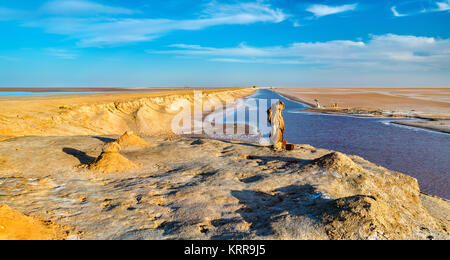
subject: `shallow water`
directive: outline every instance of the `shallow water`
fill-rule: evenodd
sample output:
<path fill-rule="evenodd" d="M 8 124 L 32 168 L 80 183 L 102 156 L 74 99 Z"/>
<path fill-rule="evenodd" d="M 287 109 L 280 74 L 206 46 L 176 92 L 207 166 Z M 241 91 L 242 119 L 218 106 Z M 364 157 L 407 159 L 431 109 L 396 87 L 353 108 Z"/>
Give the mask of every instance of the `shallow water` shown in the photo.
<path fill-rule="evenodd" d="M 293 111 L 308 108 L 308 106 L 298 102 L 290 100 L 269 90 L 258 90 L 254 95 L 250 96 L 246 103 L 252 99 L 279 99 L 285 103 L 285 109 L 283 113 L 286 125 L 285 138 L 289 143 L 304 144 L 309 144 L 316 147 L 328 149 L 350 154 L 355 154 L 386 168 L 407 174 L 418 179 L 421 191 L 444 198 L 450 199 L 450 134 L 441 133 L 410 127 L 401 126 L 390 123 L 393 119 L 367 118 L 362 118 L 350 116 L 291 112 Z M 251 121 L 247 118 L 245 123 L 256 124 Z M 265 106 L 263 111 L 258 111 L 265 113 Z M 240 105 L 238 109 L 243 109 Z"/>
<path fill-rule="evenodd" d="M 52 95 L 69 94 L 75 94 L 92 93 L 90 92 L 16 92 L 4 91 L 0 91 L 0 97 L 5 96 L 18 96 L 43 95 Z"/>

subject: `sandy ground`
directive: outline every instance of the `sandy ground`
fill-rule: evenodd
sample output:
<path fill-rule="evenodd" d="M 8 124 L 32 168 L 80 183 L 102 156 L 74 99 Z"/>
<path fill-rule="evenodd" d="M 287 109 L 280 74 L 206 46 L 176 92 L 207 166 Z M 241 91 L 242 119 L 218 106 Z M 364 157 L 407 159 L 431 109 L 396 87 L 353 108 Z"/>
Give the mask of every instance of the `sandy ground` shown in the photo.
<path fill-rule="evenodd" d="M 274 88 L 277 92 L 294 96 L 310 104 L 314 104 L 314 99 L 318 99 L 323 106 L 330 107 L 337 102 L 340 107 L 357 107 L 408 112 L 412 110 L 435 114 L 441 114 L 450 116 L 450 88 Z"/>
<path fill-rule="evenodd" d="M 432 120 L 430 121 L 395 121 L 392 123 L 409 126 L 417 127 L 440 132 L 449 133 L 450 135 L 450 120 Z"/>
<path fill-rule="evenodd" d="M 323 108 L 319 109 L 313 108 L 307 110 L 314 112 L 348 114 L 362 116 L 395 117 L 414 117 L 431 120 L 427 122 L 412 121 L 406 122 L 401 122 L 401 124 L 417 127 L 427 128 L 426 129 L 450 133 L 450 88 L 305 88 L 274 88 L 275 91 L 287 97 L 310 105 L 315 106 L 314 100 L 317 99 Z M 337 103 L 338 107 L 332 107 Z"/>
<path fill-rule="evenodd" d="M 194 103 L 194 90 L 180 90 L 178 91 L 155 91 L 115 93 L 105 93 L 45 96 L 33 97 L 12 97 L 0 99 L 0 139 L 10 136 L 19 136 L 34 135 L 45 136 L 113 134 L 121 134 L 130 129 L 140 135 L 167 135 L 171 133 L 171 121 L 182 109 L 172 106 L 184 100 Z M 203 89 L 203 100 L 214 98 L 223 103 L 229 100 L 233 100 L 253 93 L 253 89 L 245 88 L 228 89 Z"/>
<path fill-rule="evenodd" d="M 0 240 L 56 240 L 69 239 L 73 238 L 78 239 L 81 233 L 75 232 L 69 228 L 64 227 L 57 225 L 50 221 L 31 216 L 27 216 L 13 209 L 6 204 L 0 204 Z M 74 236 L 70 234 L 74 232 Z"/>
<path fill-rule="evenodd" d="M 414 178 L 382 168 L 356 156 L 349 156 L 305 145 L 296 145 L 295 150 L 287 152 L 274 152 L 270 148 L 237 141 L 222 141 L 209 139 L 149 137 L 143 138 L 152 145 L 142 148 L 125 148 L 119 153 L 139 167 L 118 173 L 98 173 L 85 167 L 99 156 L 105 143 L 114 141 L 118 136 L 72 136 L 68 137 L 19 137 L 0 142 L 0 155 L 3 160 L 0 166 L 0 198 L 2 202 L 25 214 L 45 218 L 58 225 L 72 227 L 79 231 L 78 239 L 449 239 L 449 202 L 420 193 L 417 182 Z"/>

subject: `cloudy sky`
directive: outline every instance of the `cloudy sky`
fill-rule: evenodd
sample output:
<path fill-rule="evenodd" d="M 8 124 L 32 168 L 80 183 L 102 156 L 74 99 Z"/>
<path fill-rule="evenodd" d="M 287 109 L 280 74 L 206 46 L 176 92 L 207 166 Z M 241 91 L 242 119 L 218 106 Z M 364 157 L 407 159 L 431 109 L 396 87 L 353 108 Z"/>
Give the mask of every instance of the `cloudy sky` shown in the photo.
<path fill-rule="evenodd" d="M 159 86 L 246 86 L 250 85 L 271 86 L 424 86 L 437 86 L 450 87 L 450 0 L 382 0 L 374 1 L 270 0 L 234 1 L 206 0 L 107 0 L 0 0 L 0 87 L 29 86 L 113 86 L 136 87 Z"/>

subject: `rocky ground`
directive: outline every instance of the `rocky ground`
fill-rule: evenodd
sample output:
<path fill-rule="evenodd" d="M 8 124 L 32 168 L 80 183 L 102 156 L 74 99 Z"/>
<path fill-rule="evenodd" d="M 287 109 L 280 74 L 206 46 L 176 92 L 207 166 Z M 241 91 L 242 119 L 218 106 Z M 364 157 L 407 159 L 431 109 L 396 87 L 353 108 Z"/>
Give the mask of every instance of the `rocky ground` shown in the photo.
<path fill-rule="evenodd" d="M 7 139 L 0 142 L 0 202 L 18 211 L 61 227 L 67 239 L 450 239 L 450 205 L 448 201 L 420 193 L 416 179 L 400 173 L 391 171 L 358 157 L 298 144 L 294 151 L 274 152 L 270 148 L 243 142 L 182 137 L 145 137 L 145 145 L 132 145 L 122 142 L 119 149 L 111 143 L 119 136 L 81 136 L 47 137 L 28 136 Z M 100 169 L 90 166 L 97 165 L 106 152 L 112 166 L 117 158 L 126 159 L 132 167 L 125 169 Z M 12 229 L 4 225 L 0 237 Z M 61 231 L 51 238 L 61 239 Z"/>

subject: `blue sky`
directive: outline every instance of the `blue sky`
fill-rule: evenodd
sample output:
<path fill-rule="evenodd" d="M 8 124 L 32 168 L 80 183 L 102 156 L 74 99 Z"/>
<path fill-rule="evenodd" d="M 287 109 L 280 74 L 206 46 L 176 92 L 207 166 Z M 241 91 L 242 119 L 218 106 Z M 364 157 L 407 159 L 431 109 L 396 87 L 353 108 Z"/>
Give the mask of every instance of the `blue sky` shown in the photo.
<path fill-rule="evenodd" d="M 251 85 L 270 86 L 397 86 L 450 87 L 450 0 L 331 1 L 257 0 L 250 1 L 188 0 L 136 0 L 132 1 L 116 0 L 0 0 L 0 87 L 55 86 L 121 86 L 125 87 L 174 86 L 247 86 Z"/>

